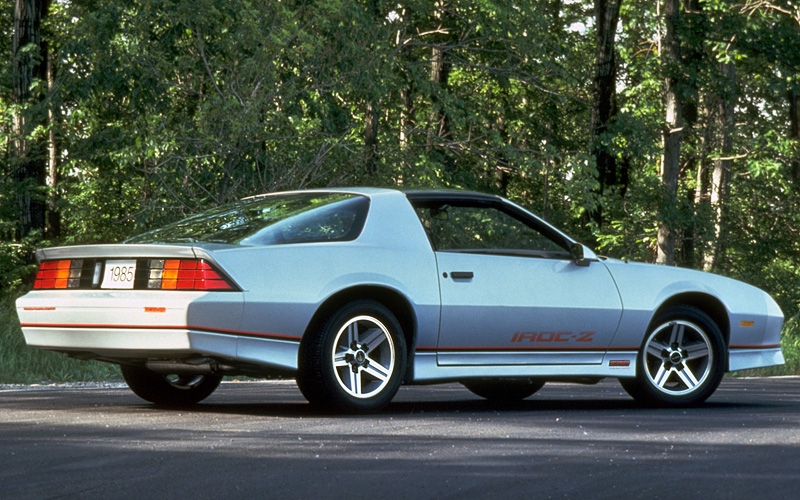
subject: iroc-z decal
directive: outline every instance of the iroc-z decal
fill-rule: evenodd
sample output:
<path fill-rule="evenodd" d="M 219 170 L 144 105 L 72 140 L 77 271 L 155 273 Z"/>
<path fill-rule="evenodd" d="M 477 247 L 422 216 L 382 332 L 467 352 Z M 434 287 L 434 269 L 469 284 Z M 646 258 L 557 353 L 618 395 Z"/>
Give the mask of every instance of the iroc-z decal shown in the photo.
<path fill-rule="evenodd" d="M 582 342 L 590 343 L 594 341 L 595 331 L 570 332 L 570 331 L 553 332 L 545 331 L 539 332 L 528 331 L 524 332 L 515 332 L 511 339 L 511 343 L 559 343 Z"/>

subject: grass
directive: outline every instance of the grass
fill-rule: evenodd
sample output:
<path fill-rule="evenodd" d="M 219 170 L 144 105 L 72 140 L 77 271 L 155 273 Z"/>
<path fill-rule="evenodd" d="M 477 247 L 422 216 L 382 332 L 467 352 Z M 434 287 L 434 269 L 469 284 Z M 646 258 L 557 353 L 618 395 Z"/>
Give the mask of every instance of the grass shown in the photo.
<path fill-rule="evenodd" d="M 37 383 L 99 381 L 121 380 L 121 375 L 116 365 L 91 361 L 75 360 L 61 354 L 28 347 L 25 343 L 16 312 L 13 297 L 0 297 L 0 384 L 26 384 Z M 733 373 L 732 376 L 763 376 L 800 375 L 800 315 L 790 319 L 785 323 L 782 339 L 782 349 L 787 363 L 782 366 L 755 369 Z"/>

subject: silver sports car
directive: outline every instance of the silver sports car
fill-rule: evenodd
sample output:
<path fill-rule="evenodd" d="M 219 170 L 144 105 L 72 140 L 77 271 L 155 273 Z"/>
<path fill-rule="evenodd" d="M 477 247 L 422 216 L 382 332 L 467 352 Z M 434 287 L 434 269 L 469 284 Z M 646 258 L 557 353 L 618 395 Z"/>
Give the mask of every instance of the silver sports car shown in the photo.
<path fill-rule="evenodd" d="M 500 197 L 459 191 L 356 188 L 263 194 L 211 210 L 118 244 L 51 248 L 38 251 L 39 267 L 34 290 L 18 300 L 17 309 L 27 344 L 76 357 L 117 363 L 134 394 L 159 405 L 192 405 L 213 393 L 224 375 L 293 376 L 304 395 L 313 404 L 346 411 L 374 411 L 389 403 L 401 385 L 459 381 L 478 396 L 499 400 L 525 399 L 549 381 L 595 382 L 605 377 L 618 378 L 626 391 L 644 403 L 676 406 L 698 404 L 713 394 L 725 372 L 784 363 L 779 341 L 784 316 L 774 300 L 760 289 L 720 276 L 684 269 L 605 259 L 524 209 Z"/>

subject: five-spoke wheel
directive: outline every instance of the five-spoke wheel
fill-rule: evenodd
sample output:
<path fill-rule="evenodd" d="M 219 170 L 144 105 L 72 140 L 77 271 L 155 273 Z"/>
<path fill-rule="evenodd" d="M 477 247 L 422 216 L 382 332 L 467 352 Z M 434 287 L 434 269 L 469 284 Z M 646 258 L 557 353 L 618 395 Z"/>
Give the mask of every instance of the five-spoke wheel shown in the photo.
<path fill-rule="evenodd" d="M 715 362 L 711 341 L 703 329 L 692 323 L 680 319 L 663 324 L 651 334 L 646 342 L 643 354 L 645 356 L 644 365 L 647 377 L 656 388 L 669 395 L 681 395 L 690 393 L 703 383 L 710 375 Z"/>
<path fill-rule="evenodd" d="M 379 319 L 368 315 L 360 315 L 350 319 L 340 328 L 333 343 L 334 347 L 331 351 L 332 361 L 337 382 L 347 394 L 360 399 L 368 398 L 380 393 L 391 382 L 391 374 L 395 370 L 396 358 L 395 343 L 389 330 Z"/>
<path fill-rule="evenodd" d="M 313 404 L 349 411 L 375 411 L 388 404 L 399 388 L 405 369 L 407 356 L 405 339 L 398 321 L 388 308 L 373 300 L 358 300 L 344 306 L 331 316 L 318 331 L 310 332 L 301 347 L 297 383 L 304 396 Z"/>
<path fill-rule="evenodd" d="M 623 386 L 635 399 L 652 403 L 681 406 L 700 403 L 713 393 L 721 380 L 724 370 L 724 342 L 719 328 L 708 315 L 696 308 L 687 306 L 676 306 L 667 310 L 656 318 L 644 341 L 637 363 L 636 379 L 620 379 Z"/>

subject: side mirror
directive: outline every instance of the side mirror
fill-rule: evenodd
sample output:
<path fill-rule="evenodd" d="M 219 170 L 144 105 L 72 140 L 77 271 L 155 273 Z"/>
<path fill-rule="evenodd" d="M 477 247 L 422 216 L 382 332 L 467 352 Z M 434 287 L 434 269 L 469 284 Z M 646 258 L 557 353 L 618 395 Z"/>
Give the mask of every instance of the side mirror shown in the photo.
<path fill-rule="evenodd" d="M 583 245 L 579 243 L 574 243 L 570 248 L 570 253 L 573 261 L 576 266 L 581 267 L 587 267 L 590 265 L 590 261 L 585 258 Z"/>

